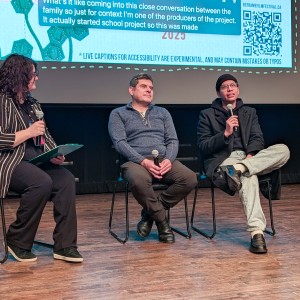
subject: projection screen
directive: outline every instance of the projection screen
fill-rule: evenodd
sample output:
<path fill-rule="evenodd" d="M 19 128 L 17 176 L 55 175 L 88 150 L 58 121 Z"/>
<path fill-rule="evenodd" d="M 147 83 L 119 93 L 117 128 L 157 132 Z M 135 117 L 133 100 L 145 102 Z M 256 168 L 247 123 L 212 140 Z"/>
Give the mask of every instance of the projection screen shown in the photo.
<path fill-rule="evenodd" d="M 68 103 L 122 103 L 128 101 L 127 87 L 131 76 L 139 72 L 149 72 L 155 80 L 156 99 L 161 103 L 209 103 L 215 95 L 214 84 L 218 76 L 225 72 L 235 74 L 238 79 L 245 96 L 253 103 L 298 103 L 298 98 L 294 84 L 300 81 L 297 69 L 298 62 L 296 21 L 298 1 L 276 0 L 220 0 L 182 1 L 178 0 L 158 1 L 153 0 L 133 1 L 65 0 L 0 0 L 0 55 L 2 60 L 11 53 L 23 54 L 39 62 L 40 73 L 39 87 L 36 92 L 41 102 Z M 280 85 L 284 83 L 288 96 L 282 92 Z M 255 95 L 253 95 L 253 85 L 255 85 Z"/>

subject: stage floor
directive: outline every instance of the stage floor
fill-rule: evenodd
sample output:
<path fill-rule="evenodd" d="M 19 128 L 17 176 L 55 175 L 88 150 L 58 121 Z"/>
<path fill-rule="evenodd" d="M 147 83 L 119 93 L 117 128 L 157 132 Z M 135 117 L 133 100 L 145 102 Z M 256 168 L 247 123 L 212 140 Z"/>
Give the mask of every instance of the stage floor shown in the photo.
<path fill-rule="evenodd" d="M 257 299 L 300 299 L 300 185 L 283 185 L 282 190 L 282 200 L 272 202 L 276 232 L 274 237 L 265 235 L 269 252 L 265 255 L 256 255 L 249 252 L 250 236 L 246 229 L 241 203 L 237 197 L 231 197 L 216 189 L 217 233 L 213 240 L 209 240 L 193 231 L 191 240 L 176 234 L 176 242 L 170 245 L 158 242 L 156 226 L 147 239 L 143 240 L 136 234 L 136 225 L 140 216 L 140 208 L 131 195 L 129 200 L 130 234 L 128 242 L 124 245 L 120 243 L 109 234 L 108 228 L 111 194 L 77 195 L 78 235 L 78 247 L 85 260 L 82 264 L 73 264 L 54 260 L 51 249 L 35 245 L 32 251 L 39 257 L 35 263 L 18 263 L 10 255 L 6 262 L 0 266 L 0 299 L 73 299 L 113 299 Z M 210 190 L 202 187 L 199 191 L 198 201 L 197 226 L 208 227 L 211 221 L 209 216 L 210 208 Z M 43 216 L 37 236 L 38 240 L 52 242 L 52 232 L 54 225 L 52 214 L 52 203 L 48 203 Z M 171 222 L 175 227 L 185 229 L 183 202 L 171 210 Z M 118 194 L 115 218 L 115 229 L 120 232 L 124 232 L 123 196 Z M 13 221 L 19 200 L 9 199 L 4 201 L 7 226 Z M 262 204 L 269 224 L 269 212 L 267 199 L 262 198 Z M 190 214 L 192 207 L 193 194 L 188 197 Z M 2 241 L 0 250 L 3 254 Z"/>

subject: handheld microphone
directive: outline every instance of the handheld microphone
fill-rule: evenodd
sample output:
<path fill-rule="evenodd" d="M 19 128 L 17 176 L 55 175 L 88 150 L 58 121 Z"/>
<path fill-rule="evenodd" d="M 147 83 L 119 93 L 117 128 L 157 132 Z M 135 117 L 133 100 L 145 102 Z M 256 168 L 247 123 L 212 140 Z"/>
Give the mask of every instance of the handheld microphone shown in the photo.
<path fill-rule="evenodd" d="M 152 155 L 154 160 L 154 164 L 157 166 L 159 166 L 159 162 L 158 157 L 159 153 L 158 150 L 154 150 L 156 149 L 152 150 Z"/>
<path fill-rule="evenodd" d="M 35 112 L 37 119 L 38 120 L 42 120 L 44 116 L 44 115 L 43 111 L 37 110 Z"/>
<path fill-rule="evenodd" d="M 35 146 L 43 146 L 45 144 L 45 140 L 43 135 L 39 135 L 41 136 L 38 136 L 34 138 L 34 142 Z M 37 110 L 35 112 L 37 120 L 39 121 L 43 119 L 44 115 L 43 111 Z"/>
<path fill-rule="evenodd" d="M 233 116 L 233 113 L 232 104 L 227 104 L 227 108 L 231 116 Z M 235 125 L 234 130 L 235 131 L 237 131 L 237 127 Z"/>

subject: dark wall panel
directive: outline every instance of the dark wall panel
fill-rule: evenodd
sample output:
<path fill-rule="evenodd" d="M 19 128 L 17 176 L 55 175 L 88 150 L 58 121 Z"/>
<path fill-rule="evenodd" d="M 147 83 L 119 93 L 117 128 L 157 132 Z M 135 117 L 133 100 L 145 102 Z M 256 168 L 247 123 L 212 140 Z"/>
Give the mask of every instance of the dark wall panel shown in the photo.
<path fill-rule="evenodd" d="M 111 192 L 111 181 L 116 180 L 118 174 L 115 162 L 117 158 L 117 156 L 113 149 L 107 129 L 109 115 L 112 109 L 119 105 L 91 105 L 57 104 L 43 104 L 47 125 L 58 144 L 73 143 L 83 143 L 84 147 L 67 156 L 67 160 L 74 160 L 74 165 L 69 167 L 76 177 L 80 180 L 77 184 L 77 192 L 81 194 L 84 193 L 94 193 Z M 300 113 L 300 105 L 257 105 L 250 105 L 256 108 L 267 145 L 279 142 L 287 143 L 291 151 L 291 158 L 287 165 L 282 168 L 282 175 L 283 183 L 300 183 L 300 123 L 299 119 Z M 169 110 L 173 118 L 179 139 L 181 144 L 191 144 L 190 155 L 197 155 L 196 140 L 196 129 L 200 110 L 210 105 L 162 105 Z M 198 167 L 195 162 L 189 166 L 196 172 Z"/>

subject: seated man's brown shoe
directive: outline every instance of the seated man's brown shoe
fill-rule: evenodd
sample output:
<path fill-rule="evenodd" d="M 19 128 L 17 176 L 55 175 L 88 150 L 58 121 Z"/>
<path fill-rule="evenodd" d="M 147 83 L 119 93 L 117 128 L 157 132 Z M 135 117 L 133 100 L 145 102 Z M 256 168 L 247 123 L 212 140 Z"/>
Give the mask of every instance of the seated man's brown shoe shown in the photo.
<path fill-rule="evenodd" d="M 150 233 L 152 228 L 153 222 L 152 218 L 150 216 L 146 210 L 144 209 L 142 209 L 141 214 L 142 217 L 140 221 L 137 225 L 137 231 L 140 236 L 144 238 L 148 236 Z"/>
<path fill-rule="evenodd" d="M 169 243 L 173 243 L 175 242 L 175 238 L 174 234 L 169 225 L 168 221 L 165 219 L 164 221 L 160 222 L 156 222 L 157 227 L 159 236 L 159 240 L 160 242 Z"/>
<path fill-rule="evenodd" d="M 250 252 L 257 254 L 262 254 L 267 253 L 267 249 L 264 237 L 264 235 L 259 233 L 257 234 L 256 234 L 252 237 L 251 242 L 250 248 Z"/>

